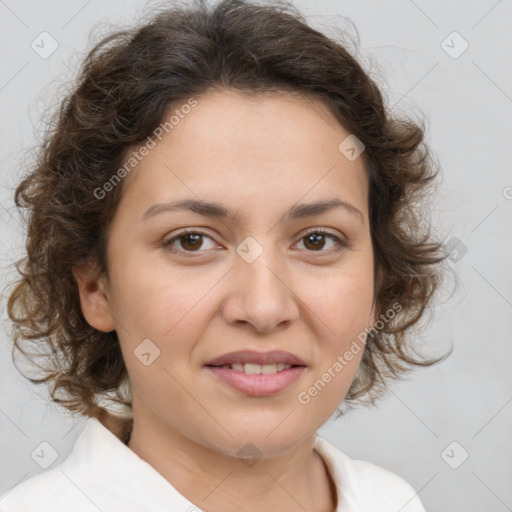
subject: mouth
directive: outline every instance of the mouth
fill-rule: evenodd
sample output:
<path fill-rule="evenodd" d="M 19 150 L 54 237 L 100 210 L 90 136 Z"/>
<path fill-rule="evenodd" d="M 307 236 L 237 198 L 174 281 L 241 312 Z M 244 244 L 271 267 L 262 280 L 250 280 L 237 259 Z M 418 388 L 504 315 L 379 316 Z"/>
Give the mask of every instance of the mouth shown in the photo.
<path fill-rule="evenodd" d="M 225 384 L 244 394 L 251 396 L 268 396 L 275 395 L 283 391 L 297 381 L 306 370 L 306 366 L 293 366 L 274 373 L 256 373 L 250 374 L 227 367 L 206 366 L 205 367 L 218 383 Z"/>
<path fill-rule="evenodd" d="M 266 352 L 262 352 L 250 350 L 242 350 L 224 354 L 208 362 L 206 365 L 211 366 L 221 367 L 226 365 L 230 366 L 235 364 L 248 365 L 270 366 L 282 364 L 292 366 L 306 366 L 306 363 L 299 357 L 292 353 L 280 350 L 275 350 Z M 252 369 L 255 370 L 254 366 Z"/>
<path fill-rule="evenodd" d="M 244 373 L 248 375 L 271 375 L 297 367 L 305 367 L 302 365 L 292 365 L 283 363 L 269 364 L 241 363 L 231 363 L 233 364 L 217 365 L 206 365 L 207 367 L 214 368 L 219 368 L 232 370 L 238 372 Z"/>
<path fill-rule="evenodd" d="M 240 351 L 223 355 L 209 362 L 205 367 L 213 377 L 217 383 L 225 384 L 247 395 L 254 396 L 268 396 L 277 394 L 296 382 L 308 367 L 299 357 L 287 352 L 275 351 L 264 353 L 252 351 Z"/>

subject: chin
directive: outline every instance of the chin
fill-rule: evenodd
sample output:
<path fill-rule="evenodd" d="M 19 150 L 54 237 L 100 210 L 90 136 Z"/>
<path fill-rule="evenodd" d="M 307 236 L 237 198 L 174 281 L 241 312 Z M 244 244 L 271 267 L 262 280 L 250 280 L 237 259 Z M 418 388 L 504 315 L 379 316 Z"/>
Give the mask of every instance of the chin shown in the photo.
<path fill-rule="evenodd" d="M 271 429 L 267 424 L 261 425 L 255 423 L 246 428 L 228 429 L 233 438 L 226 434 L 214 447 L 219 451 L 228 456 L 240 457 L 241 455 L 246 456 L 272 457 L 283 455 L 296 447 L 302 441 L 311 434 L 303 431 L 295 430 L 289 425 L 285 428 L 281 428 L 277 426 L 282 418 L 274 423 Z"/>

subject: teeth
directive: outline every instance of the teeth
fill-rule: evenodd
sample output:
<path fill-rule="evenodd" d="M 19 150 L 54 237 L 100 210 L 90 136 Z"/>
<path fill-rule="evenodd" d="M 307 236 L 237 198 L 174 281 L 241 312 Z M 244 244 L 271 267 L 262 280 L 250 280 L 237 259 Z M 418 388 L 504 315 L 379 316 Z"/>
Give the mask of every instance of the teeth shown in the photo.
<path fill-rule="evenodd" d="M 243 364 L 239 363 L 234 363 L 231 365 L 225 365 L 224 367 L 233 369 L 233 370 L 241 372 L 245 372 L 247 374 L 274 374 L 281 371 L 286 369 L 291 368 L 291 365 L 282 363 L 272 364 L 258 365 L 260 364 L 247 363 Z"/>

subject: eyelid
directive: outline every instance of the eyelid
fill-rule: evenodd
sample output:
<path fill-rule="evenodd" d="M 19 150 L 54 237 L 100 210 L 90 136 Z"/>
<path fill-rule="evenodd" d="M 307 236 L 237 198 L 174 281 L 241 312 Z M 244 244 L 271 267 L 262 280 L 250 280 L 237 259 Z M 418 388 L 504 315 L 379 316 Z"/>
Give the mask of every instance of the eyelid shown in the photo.
<path fill-rule="evenodd" d="M 316 227 L 318 228 L 308 228 L 306 231 L 302 232 L 300 237 L 298 238 L 302 238 L 310 234 L 315 233 L 320 233 L 333 236 L 341 240 L 342 241 L 340 236 L 335 232 L 331 231 L 326 228 L 320 227 Z"/>

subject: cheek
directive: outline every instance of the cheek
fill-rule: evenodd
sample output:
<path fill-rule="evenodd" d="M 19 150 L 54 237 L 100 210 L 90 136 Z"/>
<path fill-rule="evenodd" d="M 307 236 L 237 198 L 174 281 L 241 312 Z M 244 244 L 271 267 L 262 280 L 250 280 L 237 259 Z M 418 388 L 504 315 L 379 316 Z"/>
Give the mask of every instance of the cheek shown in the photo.
<path fill-rule="evenodd" d="M 330 303 L 332 319 L 335 330 L 341 334 L 349 333 L 353 334 L 353 329 L 362 329 L 368 325 L 373 299 L 373 281 L 366 276 L 362 277 L 352 276 L 345 276 L 340 282 L 335 296 Z"/>
<path fill-rule="evenodd" d="M 140 336 L 162 338 L 181 328 L 183 324 L 190 324 L 190 317 L 205 312 L 205 299 L 209 292 L 221 280 L 223 273 L 202 271 L 192 267 L 179 267 L 162 257 L 154 258 L 149 262 L 142 257 L 124 257 L 122 264 L 117 265 L 113 282 L 117 284 L 112 293 L 114 310 L 121 322 L 123 318 L 133 327 L 129 331 L 136 331 Z"/>
<path fill-rule="evenodd" d="M 374 289 L 372 260 L 367 263 L 360 261 L 353 265 L 347 265 L 340 269 L 336 269 L 328 275 L 319 280 L 309 279 L 304 280 L 299 295 L 309 307 L 319 320 L 323 321 L 328 332 L 338 340 L 353 336 L 360 330 L 368 327 L 372 306 Z"/>
<path fill-rule="evenodd" d="M 371 324 L 371 312 L 373 300 L 373 277 L 371 261 L 367 265 L 360 261 L 358 265 L 351 266 L 349 271 L 339 271 L 328 280 L 323 281 L 323 286 L 317 286 L 313 295 L 310 290 L 309 301 L 316 327 L 317 351 L 319 364 L 311 379 L 311 396 L 306 389 L 307 395 L 311 397 L 321 393 L 323 398 L 315 405 L 326 411 L 336 407 L 348 390 L 355 376 L 365 349 L 366 334 Z"/>

